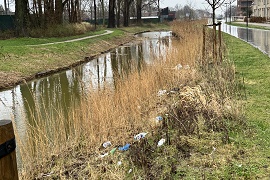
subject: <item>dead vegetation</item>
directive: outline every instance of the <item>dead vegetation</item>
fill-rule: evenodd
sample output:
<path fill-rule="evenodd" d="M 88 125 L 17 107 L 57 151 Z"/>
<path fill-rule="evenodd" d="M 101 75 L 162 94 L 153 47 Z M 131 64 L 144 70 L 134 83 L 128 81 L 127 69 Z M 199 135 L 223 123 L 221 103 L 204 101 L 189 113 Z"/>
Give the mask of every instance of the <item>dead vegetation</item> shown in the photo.
<path fill-rule="evenodd" d="M 184 178 L 191 179 L 226 178 L 231 176 L 224 171 L 234 158 L 244 158 L 245 152 L 239 152 L 230 142 L 228 127 L 229 121 L 236 123 L 243 123 L 239 104 L 235 95 L 234 68 L 227 59 L 220 65 L 202 63 L 202 31 L 203 22 L 175 22 L 172 26 L 174 32 L 182 37 L 174 41 L 172 48 L 168 51 L 166 60 L 157 60 L 153 66 L 145 66 L 141 72 L 134 71 L 123 79 L 119 79 L 115 90 L 104 90 L 100 92 L 93 92 L 88 94 L 87 98 L 83 99 L 79 108 L 71 112 L 67 121 L 60 113 L 58 121 L 48 119 L 46 123 L 40 121 L 28 134 L 28 144 L 23 145 L 22 149 L 24 168 L 22 172 L 22 179 L 179 179 Z M 141 132 L 147 132 L 146 137 L 136 141 L 133 136 Z M 124 152 L 117 149 L 128 142 L 131 147 Z M 102 142 L 110 141 L 113 145 L 107 148 L 102 147 Z M 49 123 L 51 128 L 49 132 L 47 127 Z M 39 147 L 34 150 L 30 147 Z"/>

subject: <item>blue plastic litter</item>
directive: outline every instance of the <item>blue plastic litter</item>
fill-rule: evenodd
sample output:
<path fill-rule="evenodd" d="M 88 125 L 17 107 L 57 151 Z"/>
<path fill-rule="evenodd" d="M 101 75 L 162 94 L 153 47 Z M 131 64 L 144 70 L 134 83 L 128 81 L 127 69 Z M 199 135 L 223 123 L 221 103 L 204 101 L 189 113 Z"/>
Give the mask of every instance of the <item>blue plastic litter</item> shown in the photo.
<path fill-rule="evenodd" d="M 122 147 L 119 147 L 118 150 L 123 151 L 127 151 L 129 149 L 130 145 L 131 144 L 127 144 Z"/>
<path fill-rule="evenodd" d="M 162 116 L 158 116 L 157 115 L 156 120 L 159 121 L 163 120 L 163 117 Z"/>

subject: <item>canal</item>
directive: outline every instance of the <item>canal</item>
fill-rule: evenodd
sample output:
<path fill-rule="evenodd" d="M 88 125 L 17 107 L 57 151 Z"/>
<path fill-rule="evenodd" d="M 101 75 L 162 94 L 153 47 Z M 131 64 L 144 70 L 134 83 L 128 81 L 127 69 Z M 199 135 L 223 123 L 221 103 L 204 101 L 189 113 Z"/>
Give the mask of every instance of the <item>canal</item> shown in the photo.
<path fill-rule="evenodd" d="M 0 119 L 13 119 L 17 130 L 21 139 L 24 139 L 27 124 L 33 124 L 36 117 L 41 115 L 45 122 L 47 118 L 57 117 L 58 112 L 62 112 L 67 116 L 69 111 L 79 104 L 78 102 L 90 91 L 97 91 L 106 88 L 110 88 L 114 89 L 116 80 L 125 76 L 132 70 L 137 69 L 139 70 L 141 66 L 150 65 L 158 57 L 166 56 L 166 52 L 171 45 L 171 32 L 148 32 L 136 35 L 137 41 L 123 45 L 107 53 L 101 54 L 96 58 L 84 64 L 69 70 L 65 71 L 32 81 L 26 84 L 19 85 L 11 89 L 0 92 Z"/>

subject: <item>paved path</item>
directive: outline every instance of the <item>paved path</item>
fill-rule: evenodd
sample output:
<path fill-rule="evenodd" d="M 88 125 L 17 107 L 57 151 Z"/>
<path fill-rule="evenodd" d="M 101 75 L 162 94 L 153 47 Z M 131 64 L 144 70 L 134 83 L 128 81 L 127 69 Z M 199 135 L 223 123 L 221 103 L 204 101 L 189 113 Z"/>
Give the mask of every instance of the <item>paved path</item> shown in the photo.
<path fill-rule="evenodd" d="M 114 32 L 110 30 L 106 30 L 106 31 L 105 33 L 96 35 L 90 36 L 79 38 L 68 40 L 59 42 L 55 42 L 42 44 L 30 45 L 26 45 L 29 46 L 42 46 L 49 45 L 58 44 L 71 42 L 82 41 L 80 40 L 90 39 L 96 37 L 105 35 L 113 33 Z"/>

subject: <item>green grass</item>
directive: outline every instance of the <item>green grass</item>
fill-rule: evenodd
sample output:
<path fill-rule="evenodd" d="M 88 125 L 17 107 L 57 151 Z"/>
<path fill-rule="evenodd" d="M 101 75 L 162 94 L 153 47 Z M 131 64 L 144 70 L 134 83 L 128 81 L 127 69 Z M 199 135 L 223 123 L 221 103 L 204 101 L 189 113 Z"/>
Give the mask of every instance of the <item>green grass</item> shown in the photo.
<path fill-rule="evenodd" d="M 249 163 L 250 168 L 256 169 L 257 175 L 259 177 L 269 177 L 270 175 L 269 169 L 270 163 L 270 62 L 270 58 L 269 57 L 250 45 L 238 39 L 225 34 L 224 35 L 225 41 L 227 45 L 229 54 L 228 57 L 234 61 L 239 80 L 244 78 L 244 85 L 246 93 L 245 108 L 247 123 L 247 127 L 239 131 L 232 131 L 231 135 L 234 140 L 235 145 L 239 146 L 239 148 L 244 148 L 251 152 L 251 156 L 247 158 L 245 163 Z"/>
<path fill-rule="evenodd" d="M 97 37 L 91 39 L 87 39 L 79 41 L 66 43 L 49 45 L 39 46 L 25 46 L 28 45 L 35 45 L 53 42 L 57 42 L 104 33 L 106 30 L 99 30 L 94 32 L 90 32 L 82 35 L 69 37 L 55 38 L 21 38 L 5 40 L 0 40 L 0 71 L 5 72 L 16 72 L 23 76 L 29 76 L 38 72 L 42 71 L 46 71 L 63 67 L 66 67 L 76 62 L 84 60 L 85 57 L 93 56 L 130 40 L 131 40 L 131 35 L 135 33 L 149 30 L 170 29 L 167 25 L 152 24 L 150 25 L 144 25 L 140 27 L 134 26 L 121 29 L 109 29 L 115 32 L 110 34 Z"/>
<path fill-rule="evenodd" d="M 96 35 L 100 34 L 105 33 L 105 30 L 100 30 L 98 31 L 91 31 L 87 33 L 80 35 L 73 36 L 69 37 L 51 38 L 30 38 L 32 37 L 17 38 L 5 40 L 1 40 L 0 43 L 0 47 L 13 46 L 17 46 L 34 45 L 43 44 L 47 43 L 58 42 L 75 39 L 78 38 L 90 36 Z"/>
<path fill-rule="evenodd" d="M 270 27 L 267 27 L 262 24 L 263 25 L 256 25 L 248 24 L 249 29 L 250 28 L 261 29 L 266 30 L 270 30 Z M 226 24 L 240 27 L 247 27 L 246 24 L 234 22 L 231 22 L 231 25 L 230 23 L 226 23 Z"/>

